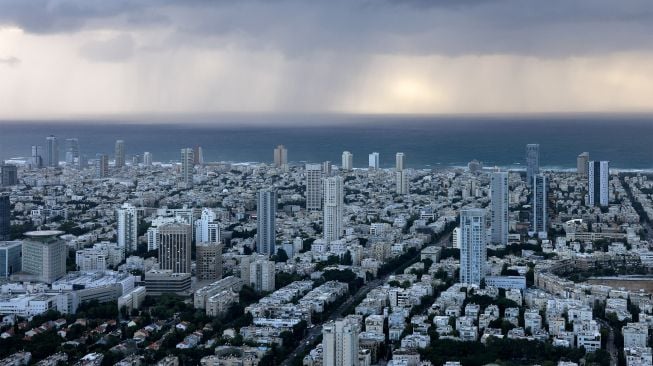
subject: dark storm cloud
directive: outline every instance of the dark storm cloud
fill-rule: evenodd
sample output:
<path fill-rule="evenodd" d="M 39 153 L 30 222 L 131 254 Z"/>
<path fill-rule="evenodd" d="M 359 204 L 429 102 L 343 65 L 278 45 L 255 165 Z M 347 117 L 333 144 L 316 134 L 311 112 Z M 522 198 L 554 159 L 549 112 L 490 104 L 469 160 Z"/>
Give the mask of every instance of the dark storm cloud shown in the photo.
<path fill-rule="evenodd" d="M 81 29 L 110 28 L 126 31 L 138 28 L 165 27 L 174 31 L 168 41 L 170 46 L 203 45 L 207 47 L 231 43 L 254 48 L 274 48 L 292 57 L 321 52 L 464 55 L 469 54 L 520 54 L 547 57 L 650 49 L 653 30 L 653 2 L 649 0 L 552 0 L 548 1 L 504 0 L 332 0 L 318 1 L 282 0 L 265 1 L 256 0 L 222 1 L 194 0 L 187 1 L 67 0 L 6 0 L 0 2 L 0 24 L 19 26 L 28 32 L 37 33 L 75 32 Z"/>

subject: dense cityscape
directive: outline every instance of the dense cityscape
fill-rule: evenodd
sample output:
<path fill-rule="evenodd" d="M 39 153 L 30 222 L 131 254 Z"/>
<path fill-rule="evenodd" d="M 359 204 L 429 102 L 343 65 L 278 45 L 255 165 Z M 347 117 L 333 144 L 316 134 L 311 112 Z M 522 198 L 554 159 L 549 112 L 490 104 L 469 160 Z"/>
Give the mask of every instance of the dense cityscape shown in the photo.
<path fill-rule="evenodd" d="M 353 154 L 345 150 L 339 162 L 292 163 L 304 160 L 281 145 L 271 150 L 269 163 L 205 162 L 201 146 L 182 148 L 176 162 L 160 162 L 149 152 L 136 153 L 127 138 L 116 141 L 114 154 L 81 155 L 80 140 L 47 136 L 43 145 L 33 145 L 30 157 L 5 160 L 0 167 L 2 190 L 0 197 L 0 365 L 205 365 L 401 366 L 514 364 L 651 366 L 653 239 L 653 182 L 646 173 L 611 171 L 609 161 L 593 161 L 589 152 L 579 152 L 576 171 L 545 171 L 540 168 L 540 144 L 527 144 L 524 154 L 525 171 L 483 166 L 482 156 L 462 168 L 418 169 L 406 167 L 410 157 L 397 151 L 392 169 L 380 169 L 380 159 L 391 159 L 372 151 L 365 167 L 355 167 Z"/>

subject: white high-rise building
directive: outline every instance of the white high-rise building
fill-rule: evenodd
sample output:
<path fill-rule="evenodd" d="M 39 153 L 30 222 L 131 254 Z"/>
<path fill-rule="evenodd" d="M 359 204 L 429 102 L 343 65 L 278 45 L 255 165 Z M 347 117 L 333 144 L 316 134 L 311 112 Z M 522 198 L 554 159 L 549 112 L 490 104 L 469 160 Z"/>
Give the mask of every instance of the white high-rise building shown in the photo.
<path fill-rule="evenodd" d="M 530 186 L 533 182 L 533 177 L 538 174 L 540 170 L 539 166 L 539 156 L 540 158 L 539 149 L 539 144 L 527 144 L 526 149 L 526 158 L 527 180 L 527 184 Z"/>
<path fill-rule="evenodd" d="M 27 239 L 23 241 L 22 248 L 22 271 L 34 276 L 37 281 L 52 283 L 66 274 L 66 259 L 68 252 L 66 243 L 57 237 L 64 233 L 60 231 L 34 231 L 26 233 Z"/>
<path fill-rule="evenodd" d="M 117 209 L 117 238 L 118 246 L 124 248 L 125 252 L 132 252 L 137 250 L 138 238 L 138 216 L 136 208 L 128 203 L 124 203 L 121 207 Z"/>
<path fill-rule="evenodd" d="M 58 167 L 59 163 L 59 154 L 58 139 L 53 135 L 46 137 L 46 159 L 45 164 L 49 167 Z"/>
<path fill-rule="evenodd" d="M 202 165 L 204 164 L 203 153 L 203 149 L 201 146 L 197 145 L 194 147 L 193 158 L 193 164 L 196 165 Z"/>
<path fill-rule="evenodd" d="M 149 152 L 144 152 L 143 157 L 143 164 L 146 166 L 151 166 L 152 164 L 152 154 Z"/>
<path fill-rule="evenodd" d="M 216 222 L 216 214 L 212 209 L 208 208 L 204 208 L 202 211 L 201 216 L 198 220 L 195 220 L 195 239 L 197 243 L 201 242 L 206 243 L 219 243 L 221 239 L 220 234 L 220 227 L 218 222 Z"/>
<path fill-rule="evenodd" d="M 275 166 L 280 168 L 287 167 L 288 164 L 287 159 L 287 150 L 284 145 L 278 145 L 274 150 L 274 162 Z"/>
<path fill-rule="evenodd" d="M 104 178 L 108 177 L 109 173 L 109 169 L 108 156 L 105 154 L 100 154 L 97 156 L 96 167 L 96 174 L 97 178 Z"/>
<path fill-rule="evenodd" d="M 509 197 L 508 174 L 507 172 L 493 172 L 491 176 L 491 238 L 492 243 L 497 244 L 507 245 L 508 241 L 509 227 Z"/>
<path fill-rule="evenodd" d="M 276 234 L 276 219 L 277 197 L 277 192 L 273 189 L 265 189 L 257 192 L 257 253 L 270 256 L 275 254 Z"/>
<path fill-rule="evenodd" d="M 396 154 L 396 167 L 395 171 L 396 185 L 396 193 L 404 195 L 404 194 L 408 194 L 408 180 L 406 171 L 404 169 L 404 153 L 400 152 Z"/>
<path fill-rule="evenodd" d="M 588 202 L 590 206 L 608 206 L 609 200 L 609 161 L 590 161 L 588 164 Z"/>
<path fill-rule="evenodd" d="M 147 239 L 148 251 L 157 250 L 159 246 L 158 243 L 158 228 L 166 224 L 173 223 L 188 223 L 187 219 L 180 216 L 167 217 L 160 216 L 152 220 L 151 224 L 147 231 Z"/>
<path fill-rule="evenodd" d="M 486 226 L 485 217 L 486 213 L 484 209 L 463 209 L 460 214 L 460 229 L 461 233 L 460 252 L 460 282 L 464 284 L 473 284 L 480 285 L 485 276 L 487 255 L 486 246 Z"/>
<path fill-rule="evenodd" d="M 396 153 L 396 169 L 397 171 L 401 171 L 404 170 L 404 154 L 403 152 L 400 152 Z"/>
<path fill-rule="evenodd" d="M 157 234 L 158 250 L 159 264 L 161 270 L 171 270 L 175 273 L 191 273 L 191 253 L 192 231 L 191 225 L 179 223 L 170 223 L 159 226 Z"/>
<path fill-rule="evenodd" d="M 323 366 L 359 366 L 359 361 L 358 357 L 359 353 L 359 336 L 360 330 L 359 325 L 351 321 L 342 319 L 329 322 L 324 325 L 322 331 L 323 339 L 322 343 L 323 349 Z"/>
<path fill-rule="evenodd" d="M 324 179 L 324 215 L 323 219 L 324 225 L 324 238 L 327 243 L 341 238 L 343 230 L 343 218 L 344 196 L 343 179 L 339 176 L 329 177 Z"/>
<path fill-rule="evenodd" d="M 194 158 L 194 153 L 192 148 L 185 148 L 181 150 L 181 179 L 184 184 L 188 187 L 193 186 Z"/>
<path fill-rule="evenodd" d="M 380 157 L 378 152 L 374 152 L 370 154 L 369 155 L 368 159 L 369 163 L 368 165 L 369 169 L 373 169 L 375 170 L 379 169 L 379 163 Z"/>
<path fill-rule="evenodd" d="M 332 165 L 331 161 L 326 161 L 322 163 L 322 168 L 323 176 L 326 177 L 331 176 L 332 172 Z"/>
<path fill-rule="evenodd" d="M 272 261 L 259 259 L 249 264 L 250 271 L 249 274 L 249 280 L 251 285 L 256 291 L 263 292 L 275 291 L 275 263 Z"/>
<path fill-rule="evenodd" d="M 538 174 L 533 177 L 533 182 L 531 183 L 532 189 L 532 214 L 529 233 L 532 236 L 537 236 L 542 239 L 547 239 L 547 230 L 548 226 L 547 219 L 547 202 L 548 188 L 547 179 L 544 174 Z"/>
<path fill-rule="evenodd" d="M 321 164 L 306 164 L 305 168 L 306 178 L 306 207 L 307 211 L 318 211 L 322 209 L 322 168 Z"/>
<path fill-rule="evenodd" d="M 347 171 L 352 171 L 353 167 L 353 154 L 348 151 L 344 151 L 342 154 L 342 170 Z"/>
<path fill-rule="evenodd" d="M 461 237 L 461 232 L 460 227 L 455 227 L 452 234 L 452 247 L 456 249 L 460 249 Z"/>
<path fill-rule="evenodd" d="M 115 143 L 115 167 L 117 168 L 121 168 L 125 166 L 125 144 L 123 140 L 117 140 Z"/>

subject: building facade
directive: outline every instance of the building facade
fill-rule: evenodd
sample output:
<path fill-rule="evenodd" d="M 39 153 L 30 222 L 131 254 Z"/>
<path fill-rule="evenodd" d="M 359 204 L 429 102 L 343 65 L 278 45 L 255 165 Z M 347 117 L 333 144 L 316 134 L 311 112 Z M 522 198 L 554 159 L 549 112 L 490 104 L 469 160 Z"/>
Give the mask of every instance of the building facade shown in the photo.
<path fill-rule="evenodd" d="M 547 208 L 548 204 L 548 185 L 546 176 L 543 174 L 538 174 L 533 177 L 532 188 L 532 216 L 530 222 L 530 226 L 529 235 L 538 237 L 543 239 L 547 238 L 548 218 Z"/>
<path fill-rule="evenodd" d="M 120 247 L 124 248 L 125 252 L 132 252 L 137 250 L 138 238 L 138 213 L 136 208 L 128 203 L 124 203 L 121 207 L 117 209 L 117 242 Z"/>
<path fill-rule="evenodd" d="M 378 152 L 374 152 L 368 155 L 368 168 L 374 170 L 380 169 L 379 168 L 379 166 L 380 156 Z"/>
<path fill-rule="evenodd" d="M 508 241 L 509 227 L 509 197 L 508 172 L 493 172 L 491 175 L 491 183 L 490 187 L 491 191 L 491 239 L 492 243 L 497 244 L 507 245 Z"/>
<path fill-rule="evenodd" d="M 324 215 L 323 220 L 324 224 L 324 228 L 323 232 L 325 241 L 328 243 L 341 238 L 343 231 L 344 186 L 342 177 L 339 176 L 324 178 Z"/>
<path fill-rule="evenodd" d="M 577 158 L 577 174 L 582 177 L 587 177 L 588 175 L 588 167 L 590 156 L 589 157 L 589 152 L 584 152 L 580 154 L 579 154 Z"/>
<path fill-rule="evenodd" d="M 222 262 L 222 244 L 218 243 L 210 243 L 198 242 L 196 245 L 196 275 L 199 280 L 218 280 L 222 278 L 222 273 L 223 269 Z"/>
<path fill-rule="evenodd" d="M 119 169 L 125 166 L 125 144 L 124 140 L 117 140 L 115 143 L 114 160 L 115 158 L 115 167 Z"/>
<path fill-rule="evenodd" d="M 286 167 L 288 163 L 287 158 L 287 149 L 283 146 L 285 145 L 278 145 L 274 150 L 274 165 L 279 168 Z"/>
<path fill-rule="evenodd" d="M 306 178 L 306 211 L 320 211 L 322 208 L 322 168 L 321 164 L 306 164 L 305 168 Z"/>
<path fill-rule="evenodd" d="M 189 224 L 181 223 L 168 223 L 158 227 L 157 233 L 158 253 L 160 268 L 162 270 L 170 270 L 174 273 L 191 273 L 191 252 L 192 228 Z"/>
<path fill-rule="evenodd" d="M 277 193 L 275 189 L 265 189 L 257 192 L 257 253 L 270 256 L 275 254 L 276 234 L 276 221 Z"/>
<path fill-rule="evenodd" d="M 341 320 L 332 321 L 324 325 L 322 331 L 323 339 L 322 343 L 323 353 L 323 366 L 359 366 L 359 361 L 358 357 L 359 351 L 359 334 L 360 332 L 359 325 L 347 320 L 339 319 Z"/>
<path fill-rule="evenodd" d="M 185 148 L 181 150 L 181 180 L 183 184 L 187 187 L 193 186 L 194 159 L 194 153 L 192 148 Z"/>
<path fill-rule="evenodd" d="M 540 151 L 540 144 L 528 144 L 526 147 L 526 167 L 527 183 L 530 187 L 533 181 L 533 177 L 539 173 L 540 169 Z"/>
<path fill-rule="evenodd" d="M 480 285 L 485 276 L 487 255 L 486 244 L 486 222 L 485 217 L 486 213 L 484 209 L 463 209 L 460 214 L 460 231 L 461 235 L 460 250 L 460 282 L 464 284 L 471 284 Z"/>
<path fill-rule="evenodd" d="M 49 167 L 58 167 L 59 163 L 59 153 L 58 138 L 53 135 L 46 137 L 46 159 L 45 164 Z"/>
<path fill-rule="evenodd" d="M 28 238 L 22 242 L 22 271 L 32 276 L 38 281 L 50 283 L 65 275 L 66 271 L 66 267 L 67 247 L 64 241 L 58 238 L 64 232 L 56 231 L 35 231 L 24 234 Z"/>
<path fill-rule="evenodd" d="M 588 202 L 590 206 L 608 206 L 609 200 L 609 161 L 590 161 L 588 164 Z"/>
<path fill-rule="evenodd" d="M 353 155 L 352 153 L 348 151 L 344 151 L 342 154 L 341 165 L 343 171 L 352 171 L 353 169 Z"/>

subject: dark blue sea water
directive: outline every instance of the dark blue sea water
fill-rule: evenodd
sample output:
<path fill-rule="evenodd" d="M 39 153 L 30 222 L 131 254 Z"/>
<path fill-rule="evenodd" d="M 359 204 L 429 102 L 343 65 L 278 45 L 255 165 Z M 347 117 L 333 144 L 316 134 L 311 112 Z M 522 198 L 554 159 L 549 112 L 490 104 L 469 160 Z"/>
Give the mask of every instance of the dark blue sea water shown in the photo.
<path fill-rule="evenodd" d="M 407 166 L 416 168 L 464 165 L 472 159 L 477 159 L 489 166 L 517 167 L 524 162 L 525 143 L 540 143 L 542 166 L 552 168 L 575 168 L 576 157 L 580 152 L 589 151 L 591 159 L 610 160 L 612 167 L 622 169 L 653 169 L 653 116 L 548 116 L 526 117 L 454 117 L 352 116 L 336 115 L 332 116 L 256 116 L 216 117 L 215 123 L 178 122 L 170 123 L 89 120 L 85 121 L 52 121 L 24 122 L 0 121 L 0 156 L 5 159 L 29 155 L 31 144 L 45 145 L 45 136 L 52 134 L 60 137 L 61 160 L 64 156 L 64 138 L 75 137 L 79 139 L 81 153 L 92 157 L 100 151 L 112 156 L 115 139 L 125 139 L 127 155 L 152 151 L 155 161 L 179 160 L 179 148 L 197 145 L 203 146 L 205 161 L 268 162 L 272 160 L 274 146 L 284 144 L 288 149 L 288 161 L 295 162 L 330 160 L 339 165 L 343 149 L 354 153 L 354 167 L 367 167 L 368 153 L 379 151 L 383 168 L 393 166 L 395 152 L 405 152 Z"/>

